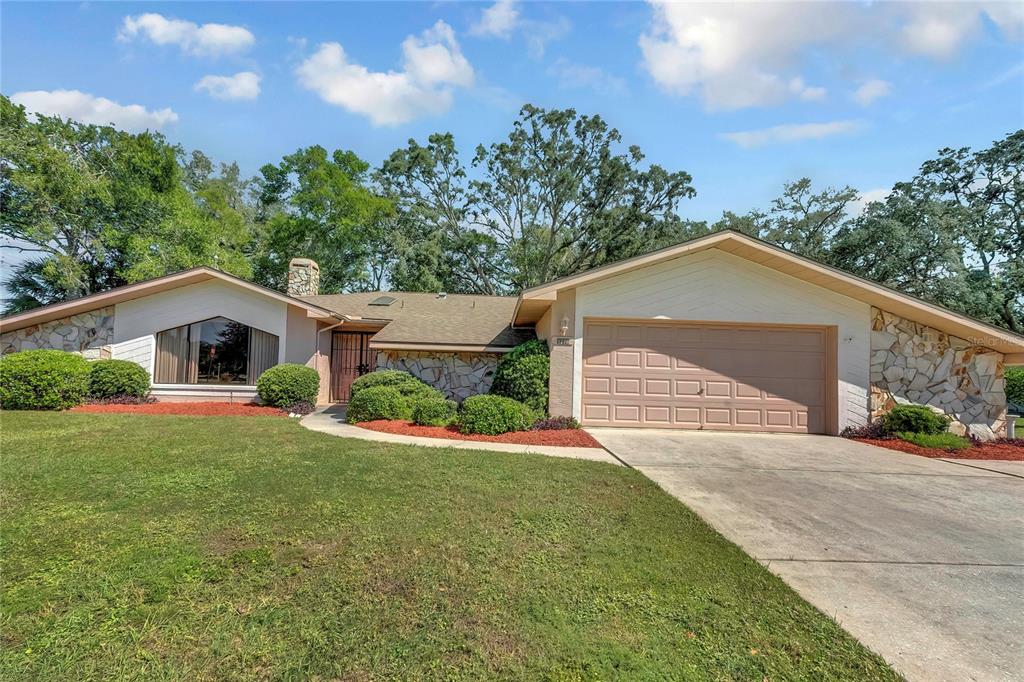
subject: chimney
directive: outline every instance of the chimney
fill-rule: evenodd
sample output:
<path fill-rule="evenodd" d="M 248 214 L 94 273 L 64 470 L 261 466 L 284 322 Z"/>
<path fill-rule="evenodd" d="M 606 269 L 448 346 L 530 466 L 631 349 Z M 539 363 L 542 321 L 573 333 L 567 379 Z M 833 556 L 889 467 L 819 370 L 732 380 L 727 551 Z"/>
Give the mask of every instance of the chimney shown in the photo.
<path fill-rule="evenodd" d="M 320 276 L 319 267 L 315 261 L 305 258 L 292 258 L 289 264 L 287 286 L 287 294 L 294 297 L 313 296 L 318 295 Z"/>

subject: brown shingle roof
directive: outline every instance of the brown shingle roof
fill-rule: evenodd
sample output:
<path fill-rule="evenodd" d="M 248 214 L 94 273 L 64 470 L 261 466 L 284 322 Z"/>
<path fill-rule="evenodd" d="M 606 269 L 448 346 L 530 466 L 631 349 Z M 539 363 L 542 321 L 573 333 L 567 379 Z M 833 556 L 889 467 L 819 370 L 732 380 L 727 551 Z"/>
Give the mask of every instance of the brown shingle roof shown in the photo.
<path fill-rule="evenodd" d="M 511 328 L 510 321 L 518 298 L 510 297 L 450 294 L 443 298 L 434 293 L 417 293 L 381 291 L 300 297 L 302 301 L 351 317 L 358 317 L 365 321 L 380 320 L 388 322 L 373 338 L 373 343 L 509 347 L 535 337 L 533 328 Z M 390 306 L 369 305 L 371 301 L 382 296 L 390 296 L 396 299 Z"/>

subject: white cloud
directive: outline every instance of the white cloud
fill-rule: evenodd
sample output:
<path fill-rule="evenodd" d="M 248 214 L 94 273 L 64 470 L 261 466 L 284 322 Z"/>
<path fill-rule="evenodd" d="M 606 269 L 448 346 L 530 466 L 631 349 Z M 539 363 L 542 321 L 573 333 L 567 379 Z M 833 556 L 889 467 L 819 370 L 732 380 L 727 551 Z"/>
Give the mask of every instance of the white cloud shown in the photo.
<path fill-rule="evenodd" d="M 886 188 L 876 188 L 860 192 L 856 200 L 850 203 L 847 208 L 847 212 L 851 217 L 856 217 L 862 214 L 867 208 L 870 203 L 884 201 L 892 191 Z"/>
<path fill-rule="evenodd" d="M 206 75 L 197 82 L 193 88 L 197 91 L 205 91 L 213 98 L 223 100 L 255 100 L 260 93 L 260 85 L 261 77 L 255 72 L 244 71 L 231 76 Z"/>
<path fill-rule="evenodd" d="M 751 149 L 770 144 L 788 143 L 809 140 L 815 140 L 837 135 L 848 134 L 858 131 L 862 126 L 861 122 L 853 120 L 844 120 L 822 123 L 781 125 L 764 129 L 726 133 L 719 136 L 730 141 L 745 149 Z"/>
<path fill-rule="evenodd" d="M 859 104 L 866 107 L 878 99 L 891 93 L 892 88 L 892 84 L 886 81 L 879 79 L 869 79 L 861 84 L 856 90 L 853 95 L 854 100 Z"/>
<path fill-rule="evenodd" d="M 159 45 L 177 45 L 184 53 L 196 56 L 215 56 L 238 53 L 247 50 L 255 41 L 254 35 L 245 27 L 213 23 L 199 25 L 193 22 L 176 19 L 170 19 L 155 13 L 147 13 L 142 15 L 125 17 L 118 36 L 121 41 L 128 41 L 141 37 Z"/>
<path fill-rule="evenodd" d="M 504 39 L 508 39 L 519 24 L 520 19 L 517 0 L 498 0 L 495 4 L 485 9 L 481 14 L 480 19 L 471 26 L 469 31 L 471 35 L 483 37 L 496 37 Z"/>
<path fill-rule="evenodd" d="M 547 73 L 557 79 L 560 87 L 565 89 L 584 88 L 590 88 L 603 95 L 622 95 L 628 90 L 624 79 L 607 73 L 598 67 L 573 63 L 564 58 L 559 58 L 547 69 Z"/>
<path fill-rule="evenodd" d="M 848 11 L 847 6 L 821 3 L 673 3 L 653 1 L 654 22 L 650 30 L 639 38 L 645 67 L 660 87 L 676 95 L 698 94 L 709 109 L 735 109 L 749 106 L 778 104 L 790 98 L 821 99 L 826 94 L 822 88 L 809 86 L 793 70 L 803 50 L 809 45 L 830 42 L 845 29 Z"/>
<path fill-rule="evenodd" d="M 902 46 L 910 52 L 941 60 L 947 60 L 953 57 L 964 47 L 981 36 L 984 30 L 983 16 L 987 16 L 1007 39 L 1018 41 L 1024 39 L 1024 3 L 997 0 L 970 2 L 928 2 L 894 3 L 891 7 L 900 21 L 899 38 Z"/>
<path fill-rule="evenodd" d="M 473 68 L 462 54 L 451 28 L 441 20 L 418 36 L 410 36 L 402 43 L 403 71 L 376 72 L 350 61 L 342 46 L 338 42 L 322 43 L 313 55 L 301 63 L 295 71 L 301 86 L 315 92 L 325 101 L 366 117 L 376 126 L 402 124 L 422 116 L 441 114 L 451 106 L 454 87 L 470 87 L 474 80 Z"/>
<path fill-rule="evenodd" d="M 68 118 L 87 124 L 110 125 L 129 132 L 140 132 L 147 129 L 158 129 L 178 121 L 178 115 L 169 108 L 150 111 L 138 104 L 123 105 L 106 98 L 96 96 L 76 90 L 61 90 L 45 91 L 40 90 L 15 93 L 10 99 L 15 103 L 24 106 L 27 110 L 38 114 Z"/>

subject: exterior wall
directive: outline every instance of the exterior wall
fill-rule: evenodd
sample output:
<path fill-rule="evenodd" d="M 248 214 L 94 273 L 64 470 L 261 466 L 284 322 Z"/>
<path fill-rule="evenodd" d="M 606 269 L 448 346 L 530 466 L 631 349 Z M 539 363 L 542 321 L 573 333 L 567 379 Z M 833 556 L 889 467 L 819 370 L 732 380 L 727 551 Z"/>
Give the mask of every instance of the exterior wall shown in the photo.
<path fill-rule="evenodd" d="M 557 299 L 536 325 L 537 337 L 548 342 L 550 357 L 549 398 L 549 413 L 553 416 L 573 416 L 573 345 L 557 345 L 556 338 L 562 335 L 562 320 L 568 320 L 567 338 L 575 337 L 575 304 L 576 294 L 575 290 L 559 292 Z"/>
<path fill-rule="evenodd" d="M 666 320 L 831 326 L 837 329 L 837 377 L 838 429 L 864 424 L 868 421 L 871 312 L 869 305 L 810 284 L 716 249 L 708 250 L 655 264 L 576 288 L 573 354 L 572 415 L 581 417 L 582 359 L 582 322 L 585 317 L 649 318 Z"/>
<path fill-rule="evenodd" d="M 498 354 L 485 353 L 416 352 L 410 351 L 379 351 L 377 357 L 377 369 L 394 369 L 407 371 L 445 393 L 447 397 L 460 402 L 470 396 L 487 392 L 491 385 L 498 360 Z"/>
<path fill-rule="evenodd" d="M 4 354 L 26 350 L 43 349 L 53 349 L 79 353 L 89 359 L 96 359 L 107 356 L 109 349 L 103 348 L 113 342 L 115 310 L 113 305 L 84 313 L 6 333 L 0 334 L 0 353 Z"/>
<path fill-rule="evenodd" d="M 873 307 L 871 346 L 871 419 L 878 418 L 897 404 L 921 404 L 948 415 L 953 421 L 949 429 L 960 435 L 970 434 L 983 440 L 1005 436 L 1007 408 L 1004 386 L 1004 358 L 1002 354 Z"/>
<path fill-rule="evenodd" d="M 314 357 L 317 351 L 317 337 L 318 324 L 316 319 L 307 317 L 305 310 L 295 307 L 287 307 L 286 332 L 281 338 L 281 342 L 285 345 L 284 356 L 285 362 L 307 365 L 311 367 L 315 366 Z"/>
<path fill-rule="evenodd" d="M 153 376 L 153 367 L 155 352 L 155 336 L 149 335 L 110 346 L 111 358 L 135 362 L 149 372 L 151 381 Z"/>

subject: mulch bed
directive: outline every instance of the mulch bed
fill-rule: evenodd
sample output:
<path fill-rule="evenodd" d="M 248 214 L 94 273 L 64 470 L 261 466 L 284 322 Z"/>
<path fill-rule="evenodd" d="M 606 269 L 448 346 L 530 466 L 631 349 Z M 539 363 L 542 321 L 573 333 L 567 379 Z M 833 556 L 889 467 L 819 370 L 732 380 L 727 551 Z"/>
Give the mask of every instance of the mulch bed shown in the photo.
<path fill-rule="evenodd" d="M 75 413 L 108 413 L 197 416 L 286 416 L 285 412 L 277 408 L 249 403 L 203 402 L 154 402 L 142 404 L 86 404 L 70 409 Z"/>
<path fill-rule="evenodd" d="M 953 451 L 934 448 L 927 448 L 898 439 L 870 439 L 856 438 L 857 441 L 907 453 L 933 458 L 985 460 L 1024 461 L 1024 446 L 1006 443 L 988 443 L 976 444 L 969 448 Z"/>
<path fill-rule="evenodd" d="M 461 434 L 455 426 L 443 427 L 419 426 L 410 422 L 394 420 L 377 420 L 357 423 L 359 427 L 380 432 L 402 435 L 457 440 L 534 445 L 601 448 L 600 444 L 592 437 L 581 429 L 547 430 L 512 432 L 499 435 Z"/>

